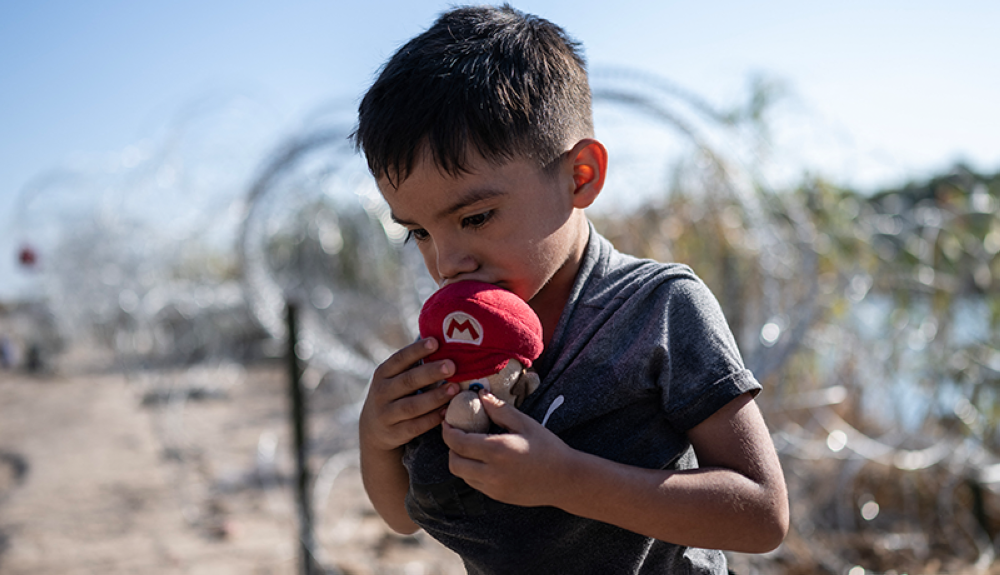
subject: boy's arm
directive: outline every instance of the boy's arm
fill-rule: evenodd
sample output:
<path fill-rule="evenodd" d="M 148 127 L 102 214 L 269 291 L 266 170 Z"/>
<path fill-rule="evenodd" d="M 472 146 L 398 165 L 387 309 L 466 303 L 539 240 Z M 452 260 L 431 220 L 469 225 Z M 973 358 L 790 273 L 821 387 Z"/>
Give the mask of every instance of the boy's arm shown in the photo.
<path fill-rule="evenodd" d="M 778 547 L 788 529 L 788 506 L 785 482 L 767 428 L 750 394 L 742 394 L 688 433 L 701 467 L 682 471 L 648 470 L 621 464 L 572 449 L 531 418 L 489 397 L 483 400 L 492 418 L 513 433 L 488 436 L 463 433 L 445 424 L 444 439 L 452 449 L 451 470 L 488 496 L 516 505 L 553 505 L 576 515 L 602 521 L 658 539 L 686 546 L 757 553 Z"/>
<path fill-rule="evenodd" d="M 369 498 L 377 512 L 391 529 L 401 534 L 412 534 L 420 528 L 411 520 L 406 512 L 404 504 L 408 486 L 408 474 L 401 461 L 401 449 L 386 452 L 366 447 L 362 443 L 361 450 L 361 470 L 364 486 Z"/>
<path fill-rule="evenodd" d="M 419 529 L 410 519 L 405 509 L 405 498 L 409 485 L 408 473 L 402 463 L 403 444 L 441 424 L 444 416 L 444 408 L 460 388 L 453 383 L 432 388 L 422 393 L 416 392 L 452 374 L 454 370 L 453 361 L 445 360 L 414 366 L 414 364 L 437 349 L 437 342 L 431 338 L 413 343 L 394 354 L 375 370 L 359 420 L 360 458 L 362 478 L 368 496 L 378 513 L 394 531 L 410 534 Z"/>

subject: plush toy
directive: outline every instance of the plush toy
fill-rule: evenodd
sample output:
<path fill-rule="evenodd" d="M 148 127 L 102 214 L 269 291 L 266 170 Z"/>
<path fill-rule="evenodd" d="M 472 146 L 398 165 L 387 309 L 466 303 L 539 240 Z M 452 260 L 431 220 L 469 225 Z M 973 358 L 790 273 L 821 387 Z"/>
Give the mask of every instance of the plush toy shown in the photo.
<path fill-rule="evenodd" d="M 445 419 L 449 424 L 468 432 L 487 433 L 491 424 L 479 397 L 479 391 L 485 389 L 504 402 L 517 406 L 540 385 L 537 374 L 528 370 L 543 350 L 541 323 L 534 312 L 525 302 L 511 292 L 486 283 L 471 281 L 463 281 L 443 286 L 427 300 L 421 311 L 419 322 L 421 337 L 435 337 L 441 346 L 426 360 L 452 359 L 457 371 L 447 380 L 460 383 L 462 391 L 451 400 Z"/>

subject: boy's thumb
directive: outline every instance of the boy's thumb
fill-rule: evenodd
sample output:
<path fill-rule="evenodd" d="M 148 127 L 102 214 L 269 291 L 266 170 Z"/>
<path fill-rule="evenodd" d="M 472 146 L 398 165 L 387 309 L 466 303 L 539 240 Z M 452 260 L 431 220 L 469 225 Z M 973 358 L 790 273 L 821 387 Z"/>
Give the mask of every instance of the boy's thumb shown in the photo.
<path fill-rule="evenodd" d="M 504 402 L 489 392 L 484 392 L 480 394 L 480 398 L 487 414 L 492 421 L 498 425 L 512 432 L 520 432 L 523 426 L 522 418 L 527 417 L 511 404 Z"/>

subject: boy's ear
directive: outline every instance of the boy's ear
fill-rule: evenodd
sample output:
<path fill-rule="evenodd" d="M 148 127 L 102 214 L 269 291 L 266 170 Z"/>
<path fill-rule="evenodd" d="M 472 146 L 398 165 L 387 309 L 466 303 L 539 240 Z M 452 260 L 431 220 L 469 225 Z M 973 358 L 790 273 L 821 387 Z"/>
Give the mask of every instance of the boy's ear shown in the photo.
<path fill-rule="evenodd" d="M 604 184 L 608 160 L 607 151 L 603 144 L 596 139 L 586 138 L 578 142 L 568 153 L 572 168 L 573 188 L 573 205 L 577 208 L 586 208 L 594 202 L 602 189 Z"/>

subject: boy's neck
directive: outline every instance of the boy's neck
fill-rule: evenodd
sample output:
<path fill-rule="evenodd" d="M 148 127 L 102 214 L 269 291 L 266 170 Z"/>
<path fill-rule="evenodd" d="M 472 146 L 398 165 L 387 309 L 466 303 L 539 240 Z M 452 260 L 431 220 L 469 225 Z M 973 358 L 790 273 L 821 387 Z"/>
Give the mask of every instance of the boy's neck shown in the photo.
<path fill-rule="evenodd" d="M 565 262 L 549 281 L 528 303 L 540 319 L 543 330 L 543 340 L 546 348 L 550 342 L 568 301 L 571 292 L 576 280 L 589 239 L 590 230 L 588 220 L 581 209 L 574 215 L 576 231 L 572 246 Z"/>

